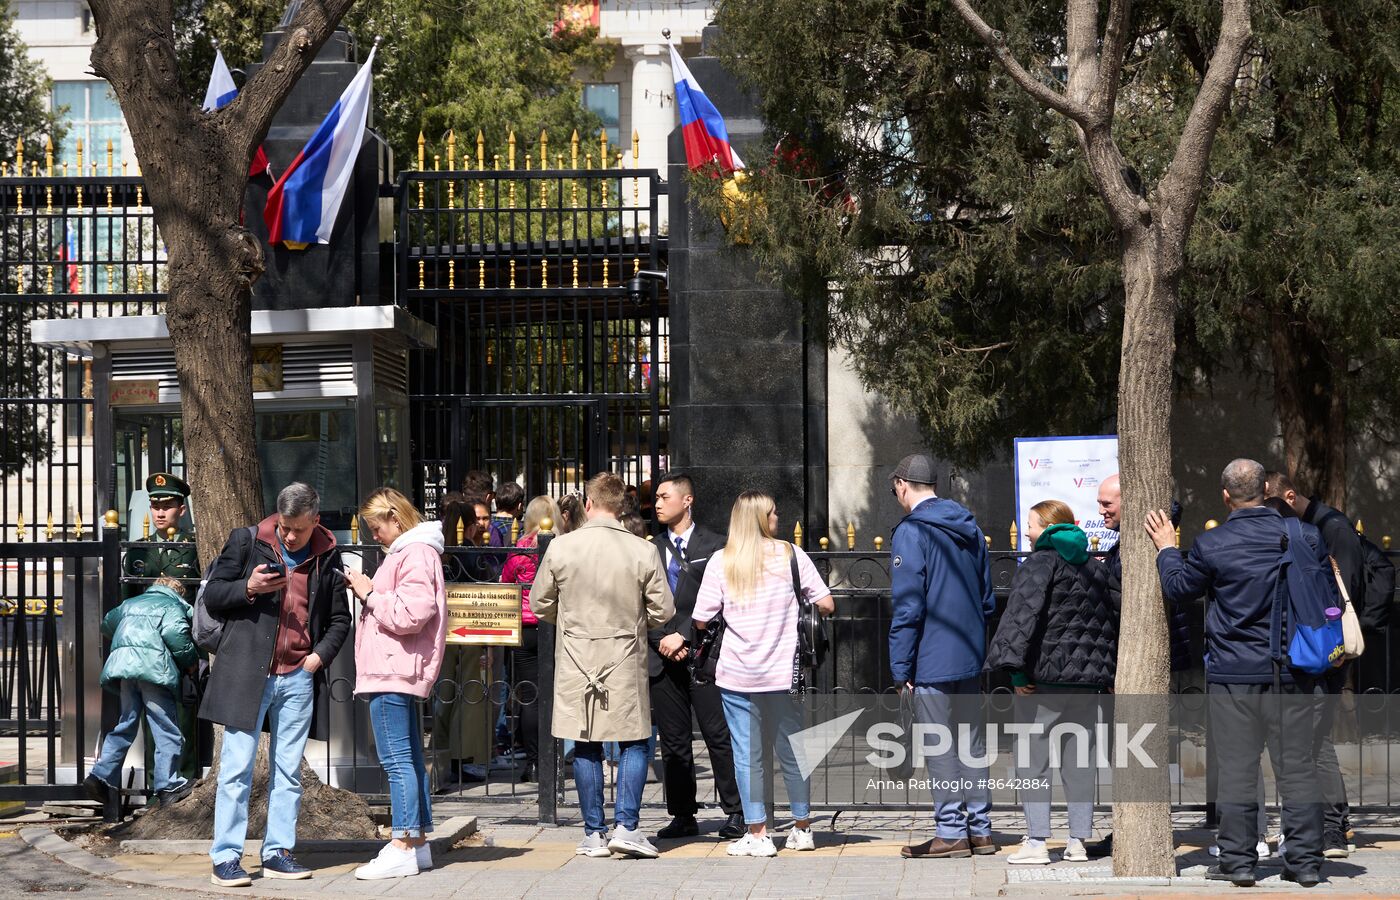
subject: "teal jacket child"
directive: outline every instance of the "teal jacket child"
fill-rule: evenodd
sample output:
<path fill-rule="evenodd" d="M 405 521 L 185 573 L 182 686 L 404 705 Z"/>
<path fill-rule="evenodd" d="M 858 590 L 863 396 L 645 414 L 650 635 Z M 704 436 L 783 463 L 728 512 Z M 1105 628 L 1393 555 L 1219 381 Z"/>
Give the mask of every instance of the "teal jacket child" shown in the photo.
<path fill-rule="evenodd" d="M 192 609 L 176 592 L 156 584 L 143 593 L 128 599 L 104 616 L 101 628 L 103 635 L 112 639 L 112 649 L 102 670 L 101 683 L 107 690 L 118 691 L 121 679 L 132 679 L 152 683 L 178 693 L 180 673 L 193 668 L 199 659 L 191 634 Z"/>

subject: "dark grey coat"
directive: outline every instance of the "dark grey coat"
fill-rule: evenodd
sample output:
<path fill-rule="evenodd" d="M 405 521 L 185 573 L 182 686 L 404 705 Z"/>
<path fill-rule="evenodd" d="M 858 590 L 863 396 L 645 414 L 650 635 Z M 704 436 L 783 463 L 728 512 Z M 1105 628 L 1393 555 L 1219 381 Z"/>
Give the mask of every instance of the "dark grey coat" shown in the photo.
<path fill-rule="evenodd" d="M 232 532 L 224 549 L 208 570 L 204 596 L 209 611 L 224 618 L 225 625 L 198 717 L 246 732 L 260 727 L 257 718 L 276 643 L 279 619 L 279 594 L 260 594 L 250 602 L 246 596 L 246 579 L 254 566 L 279 563 L 280 552 L 264 541 L 253 537 L 245 527 Z M 319 527 L 330 548 L 313 557 L 308 583 L 308 626 L 313 650 L 325 664 L 314 676 L 315 701 L 310 736 L 323 741 L 329 737 L 327 676 L 332 661 L 346 640 L 351 625 L 340 554 L 330 533 Z"/>

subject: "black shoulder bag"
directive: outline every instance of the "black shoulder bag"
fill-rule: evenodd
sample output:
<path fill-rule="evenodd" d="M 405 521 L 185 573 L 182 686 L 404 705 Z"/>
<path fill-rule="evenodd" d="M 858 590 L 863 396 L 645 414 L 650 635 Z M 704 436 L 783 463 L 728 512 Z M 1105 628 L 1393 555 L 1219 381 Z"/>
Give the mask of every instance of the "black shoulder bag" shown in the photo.
<path fill-rule="evenodd" d="M 793 589 L 798 605 L 797 627 L 798 635 L 797 648 L 794 659 L 793 692 L 802 693 L 807 687 L 807 673 L 813 672 L 824 663 L 829 651 L 830 643 L 825 620 L 814 603 L 807 600 L 801 585 L 795 547 L 789 545 L 789 558 Z"/>
<path fill-rule="evenodd" d="M 722 643 L 726 626 L 721 613 L 709 622 L 704 629 L 698 629 L 688 660 L 692 681 L 698 685 L 706 685 L 714 683 Z M 676 561 L 683 574 L 692 575 L 692 566 L 677 550 L 669 540 L 663 540 L 662 545 Z"/>

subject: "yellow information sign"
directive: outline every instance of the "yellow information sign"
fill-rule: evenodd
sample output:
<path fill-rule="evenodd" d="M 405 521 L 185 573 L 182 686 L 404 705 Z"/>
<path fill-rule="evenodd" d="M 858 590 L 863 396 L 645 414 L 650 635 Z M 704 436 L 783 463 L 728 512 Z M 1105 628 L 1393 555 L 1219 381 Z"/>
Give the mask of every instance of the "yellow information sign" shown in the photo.
<path fill-rule="evenodd" d="M 447 603 L 447 640 L 448 644 L 471 645 L 520 646 L 522 625 L 522 590 L 519 584 L 477 583 L 450 583 L 446 585 Z"/>

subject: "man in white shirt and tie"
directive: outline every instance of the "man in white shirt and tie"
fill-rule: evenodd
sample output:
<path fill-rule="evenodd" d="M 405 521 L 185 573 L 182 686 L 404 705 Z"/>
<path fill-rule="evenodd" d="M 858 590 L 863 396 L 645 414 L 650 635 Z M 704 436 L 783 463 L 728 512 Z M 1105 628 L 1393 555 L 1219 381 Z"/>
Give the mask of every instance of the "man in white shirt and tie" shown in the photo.
<path fill-rule="evenodd" d="M 717 790 L 727 819 L 717 834 L 722 839 L 735 839 L 745 834 L 741 801 L 734 773 L 731 738 L 723 713 L 720 691 L 715 684 L 693 685 L 687 662 L 694 636 L 691 616 L 706 564 L 711 554 L 723 548 L 725 538 L 694 522 L 692 515 L 695 492 L 692 480 L 683 473 L 668 473 L 657 482 L 654 501 L 656 519 L 665 528 L 655 539 L 676 604 L 676 615 L 661 628 L 649 632 L 649 674 L 653 721 L 660 733 L 667 806 L 673 822 L 656 832 L 659 839 L 675 839 L 699 834 L 697 790 L 692 744 L 692 710 L 706 744 Z"/>

